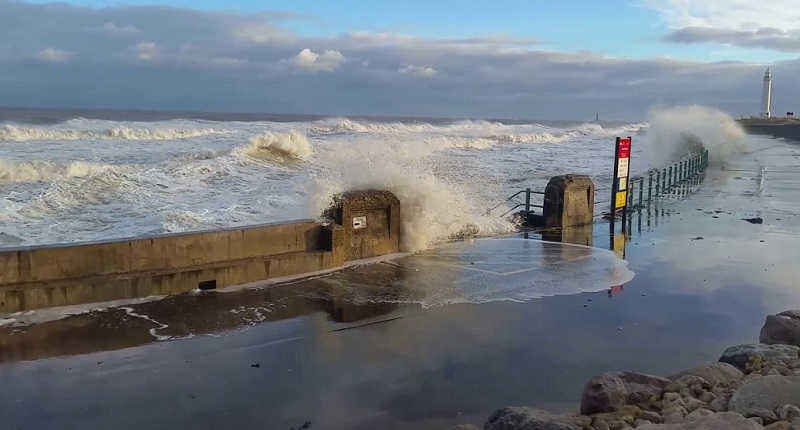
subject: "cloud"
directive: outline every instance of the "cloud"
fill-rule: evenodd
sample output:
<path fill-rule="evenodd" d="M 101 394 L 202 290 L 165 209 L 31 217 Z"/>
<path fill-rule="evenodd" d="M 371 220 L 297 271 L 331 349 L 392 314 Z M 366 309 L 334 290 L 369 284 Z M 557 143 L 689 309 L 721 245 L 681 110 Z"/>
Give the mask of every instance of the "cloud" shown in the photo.
<path fill-rule="evenodd" d="M 705 27 L 686 27 L 670 32 L 664 38 L 669 41 L 688 44 L 693 43 L 715 43 L 752 48 L 763 48 L 786 52 L 800 52 L 800 32 L 789 32 L 773 28 L 761 28 L 753 30 L 739 30 L 717 29 Z"/>
<path fill-rule="evenodd" d="M 772 0 L 768 2 L 754 2 L 750 0 L 646 0 L 645 4 L 658 12 L 670 28 L 664 40 L 680 43 L 713 43 L 750 48 L 761 48 L 785 52 L 800 52 L 800 12 L 795 1 L 785 0 Z"/>
<path fill-rule="evenodd" d="M 410 65 L 406 65 L 399 68 L 398 72 L 402 74 L 407 74 L 419 77 L 428 78 L 432 77 L 438 74 L 438 71 L 435 69 L 430 67 Z"/>
<path fill-rule="evenodd" d="M 0 65 L 4 70 L 0 85 L 5 104 L 18 105 L 138 108 L 145 109 L 204 110 L 465 117 L 592 118 L 597 110 L 605 118 L 639 118 L 652 106 L 697 103 L 712 105 L 736 114 L 758 113 L 762 66 L 739 62 L 712 63 L 661 58 L 620 59 L 589 52 L 559 52 L 540 49 L 536 41 L 503 35 L 479 35 L 463 38 L 434 38 L 387 32 L 357 32 L 326 36 L 300 36 L 285 25 L 294 16 L 269 12 L 246 14 L 157 6 L 119 6 L 96 8 L 59 3 L 39 4 L 0 0 L 0 23 L 5 39 L 16 43 L 0 44 Z M 790 104 L 800 97 L 800 90 L 776 78 L 775 111 L 798 110 Z M 750 32 L 761 38 L 794 37 L 791 29 L 765 23 L 735 32 Z M 732 29 L 720 26 L 717 33 L 677 32 L 674 40 L 692 44 L 701 37 L 734 38 L 748 35 L 719 33 Z M 799 62 L 775 63 L 776 77 L 800 74 Z M 57 60 L 66 61 L 72 73 L 64 73 L 45 64 Z"/>
<path fill-rule="evenodd" d="M 271 44 L 286 43 L 295 39 L 292 35 L 279 28 L 267 23 L 246 23 L 233 31 L 234 36 L 241 40 L 257 44 Z"/>
<path fill-rule="evenodd" d="M 289 59 L 285 60 L 295 68 L 299 70 L 313 73 L 320 72 L 333 72 L 346 62 L 346 58 L 339 51 L 333 50 L 326 50 L 320 54 L 314 52 L 307 48 L 303 48 L 297 55 Z"/>
<path fill-rule="evenodd" d="M 159 55 L 159 48 L 157 44 L 153 42 L 140 42 L 134 48 L 136 56 L 139 60 L 146 61 L 151 61 Z"/>
<path fill-rule="evenodd" d="M 69 61 L 73 57 L 74 53 L 67 51 L 49 47 L 44 49 L 43 49 L 36 53 L 35 58 L 45 62 L 54 63 L 61 63 Z"/>
<path fill-rule="evenodd" d="M 105 33 L 111 35 L 127 35 L 136 34 L 142 32 L 137 27 L 129 24 L 127 25 L 119 25 L 112 21 L 108 21 L 99 26 L 86 28 L 88 31 Z"/>

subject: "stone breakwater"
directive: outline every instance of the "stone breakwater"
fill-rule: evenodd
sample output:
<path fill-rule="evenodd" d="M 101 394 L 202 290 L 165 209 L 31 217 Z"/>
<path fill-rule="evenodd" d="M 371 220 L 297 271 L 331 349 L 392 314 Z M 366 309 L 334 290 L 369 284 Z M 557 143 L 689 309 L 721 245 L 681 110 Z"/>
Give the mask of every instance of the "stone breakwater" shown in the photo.
<path fill-rule="evenodd" d="M 659 430 L 800 430 L 800 309 L 768 316 L 760 334 L 759 343 L 734 346 L 727 348 L 716 363 L 710 363 L 666 377 L 621 371 L 604 373 L 591 378 L 585 386 L 581 400 L 580 415 L 558 415 L 532 407 L 520 406 L 505 407 L 494 412 L 483 426 L 485 430 Z M 452 429 L 478 429 L 473 425 L 458 425 Z"/>

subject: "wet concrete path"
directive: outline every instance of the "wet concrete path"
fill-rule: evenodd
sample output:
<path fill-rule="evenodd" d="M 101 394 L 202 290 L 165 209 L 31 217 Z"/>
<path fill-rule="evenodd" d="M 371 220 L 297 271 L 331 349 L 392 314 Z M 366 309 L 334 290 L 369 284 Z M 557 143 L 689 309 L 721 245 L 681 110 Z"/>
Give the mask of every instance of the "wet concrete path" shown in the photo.
<path fill-rule="evenodd" d="M 560 410 L 575 410 L 584 381 L 594 373 L 621 368 L 661 374 L 717 359 L 723 347 L 756 339 L 765 314 L 800 306 L 800 271 L 795 264 L 800 256 L 800 145 L 757 138 L 752 153 L 731 158 L 723 169 L 712 169 L 698 192 L 680 200 L 667 200 L 632 218 L 632 233 L 624 253 L 634 279 L 620 287 L 614 283 L 625 276 L 625 268 L 613 264 L 608 253 L 577 247 L 556 247 L 516 237 L 501 246 L 500 241 L 485 241 L 344 271 L 332 275 L 267 289 L 185 295 L 26 327 L 0 326 L 0 376 L 7 388 L 0 393 L 2 428 L 298 428 L 309 422 L 312 428 L 440 428 L 463 422 L 482 423 L 493 409 L 513 403 Z M 590 234 L 595 247 L 610 248 L 607 224 L 598 224 Z M 544 275 L 553 264 L 564 264 L 561 283 Z M 752 224 L 742 218 L 762 218 L 762 224 Z"/>

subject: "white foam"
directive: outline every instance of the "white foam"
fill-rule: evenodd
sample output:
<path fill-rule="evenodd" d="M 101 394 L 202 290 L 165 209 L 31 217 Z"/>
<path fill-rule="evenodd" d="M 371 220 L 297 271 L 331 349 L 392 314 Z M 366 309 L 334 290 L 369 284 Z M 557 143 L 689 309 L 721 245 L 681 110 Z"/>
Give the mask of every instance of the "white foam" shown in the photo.
<path fill-rule="evenodd" d="M 83 177 L 102 173 L 117 168 L 111 165 L 77 161 L 66 164 L 60 164 L 48 161 L 39 160 L 23 161 L 14 161 L 0 158 L 0 182 L 27 182 L 48 181 L 66 178 Z"/>
<path fill-rule="evenodd" d="M 0 125 L 0 141 L 24 142 L 29 141 L 67 141 L 90 140 L 150 140 L 157 141 L 186 139 L 210 135 L 231 133 L 227 130 L 210 128 L 192 129 L 133 127 L 121 125 L 103 129 L 73 129 L 38 127 L 27 127 L 11 124 Z"/>

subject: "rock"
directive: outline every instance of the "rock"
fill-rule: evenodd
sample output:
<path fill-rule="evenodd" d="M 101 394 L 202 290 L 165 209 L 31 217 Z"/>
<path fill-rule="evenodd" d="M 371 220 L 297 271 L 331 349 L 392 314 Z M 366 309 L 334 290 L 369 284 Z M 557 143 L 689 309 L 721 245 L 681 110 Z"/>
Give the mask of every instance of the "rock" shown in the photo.
<path fill-rule="evenodd" d="M 711 384 L 704 378 L 696 375 L 690 374 L 685 374 L 678 377 L 665 387 L 665 391 L 678 392 L 686 388 L 693 387 L 694 385 L 698 385 L 705 388 L 710 388 Z"/>
<path fill-rule="evenodd" d="M 785 365 L 798 359 L 798 355 L 800 351 L 800 347 L 791 345 L 748 344 L 728 347 L 723 353 L 719 360 L 721 362 L 728 363 L 732 365 L 746 373 L 759 370 L 768 365 Z"/>
<path fill-rule="evenodd" d="M 607 372 L 592 378 L 588 381 L 584 389 L 581 400 L 581 413 L 586 415 L 595 413 L 612 412 L 617 410 L 626 403 L 632 404 L 647 401 L 651 396 L 659 394 L 670 381 L 665 378 L 633 372 Z"/>
<path fill-rule="evenodd" d="M 745 381 L 734 393 L 729 404 L 729 410 L 740 413 L 745 416 L 761 416 L 767 424 L 777 421 L 777 416 L 773 411 L 782 406 L 800 401 L 800 377 L 794 376 L 785 376 L 770 375 Z"/>
<path fill-rule="evenodd" d="M 764 325 L 761 330 L 759 341 L 764 344 L 783 344 L 800 346 L 800 310 L 791 310 L 772 315 L 768 315 Z"/>
<path fill-rule="evenodd" d="M 752 218 L 746 218 L 742 219 L 752 224 L 762 224 L 763 222 L 763 218 L 759 217 L 754 217 Z"/>
<path fill-rule="evenodd" d="M 725 362 L 718 362 L 697 367 L 677 374 L 670 377 L 674 382 L 686 375 L 696 376 L 701 378 L 714 386 L 721 385 L 730 386 L 739 382 L 745 375 L 737 368 Z"/>
<path fill-rule="evenodd" d="M 708 404 L 712 402 L 716 399 L 716 395 L 711 392 L 707 391 L 700 395 L 699 400 L 700 400 Z"/>
<path fill-rule="evenodd" d="M 691 397 L 686 402 L 686 409 L 690 412 L 702 408 L 704 408 L 709 405 L 707 405 L 701 401 L 695 398 Z"/>
<path fill-rule="evenodd" d="M 800 418 L 800 407 L 791 404 L 787 404 L 776 408 L 776 413 L 779 419 L 789 421 L 791 422 L 795 419 Z M 797 402 L 800 402 L 800 399 L 797 399 Z"/>
<path fill-rule="evenodd" d="M 723 412 L 728 410 L 728 406 L 730 398 L 730 394 L 729 396 L 724 394 L 719 396 L 710 403 L 710 408 L 716 412 Z"/>
<path fill-rule="evenodd" d="M 596 430 L 610 430 L 610 428 L 608 424 L 605 420 L 599 419 L 594 419 L 592 423 L 592 427 Z"/>
<path fill-rule="evenodd" d="M 693 411 L 689 414 L 688 414 L 686 418 L 688 421 L 692 421 L 710 415 L 714 414 L 714 412 L 708 409 L 702 408 L 700 408 Z"/>
<path fill-rule="evenodd" d="M 763 426 L 764 422 L 762 418 L 757 416 L 755 417 L 749 417 L 748 419 L 753 422 L 759 425 L 759 426 Z"/>
<path fill-rule="evenodd" d="M 490 417 L 484 426 L 484 430 L 581 430 L 591 424 L 591 418 L 583 416 L 562 415 L 558 415 L 542 410 L 526 407 L 505 407 L 494 412 Z"/>
<path fill-rule="evenodd" d="M 681 406 L 673 406 L 663 410 L 662 413 L 663 420 L 666 424 L 683 422 L 688 412 Z"/>
<path fill-rule="evenodd" d="M 656 412 L 652 411 L 643 411 L 639 413 L 639 418 L 649 421 L 652 423 L 662 423 L 663 419 L 661 415 Z"/>
<path fill-rule="evenodd" d="M 651 421 L 643 419 L 637 419 L 634 424 L 634 427 L 639 427 L 650 424 L 654 424 Z"/>
<path fill-rule="evenodd" d="M 706 416 L 695 420 L 677 424 L 653 424 L 640 427 L 636 430 L 759 430 L 764 428 L 738 414 L 729 412 L 722 412 Z"/>
<path fill-rule="evenodd" d="M 450 430 L 480 430 L 478 426 L 471 424 L 459 424 L 450 428 Z"/>
<path fill-rule="evenodd" d="M 772 430 L 794 430 L 792 429 L 792 425 L 790 422 L 786 421 L 778 421 L 776 422 L 771 424 L 765 427 L 765 429 Z"/>

